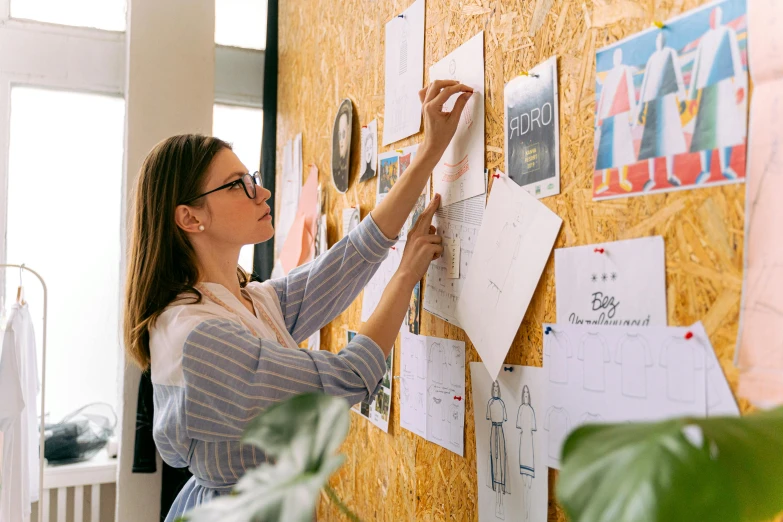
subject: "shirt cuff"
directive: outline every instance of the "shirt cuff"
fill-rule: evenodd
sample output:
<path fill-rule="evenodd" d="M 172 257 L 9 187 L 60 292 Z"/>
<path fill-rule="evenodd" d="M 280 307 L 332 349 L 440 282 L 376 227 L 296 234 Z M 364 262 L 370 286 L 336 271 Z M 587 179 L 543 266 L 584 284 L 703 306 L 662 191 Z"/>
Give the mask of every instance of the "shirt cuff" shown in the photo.
<path fill-rule="evenodd" d="M 383 377 L 386 372 L 386 361 L 384 357 L 383 352 L 380 348 L 373 340 L 366 336 L 362 335 L 356 335 L 347 346 L 340 352 L 340 356 L 344 357 L 346 362 L 354 369 L 363 381 L 368 391 L 368 403 L 380 388 Z"/>
<path fill-rule="evenodd" d="M 359 253 L 367 262 L 374 263 L 381 262 L 386 256 L 390 247 L 394 246 L 397 242 L 399 237 L 392 239 L 387 238 L 379 228 L 372 217 L 369 213 L 361 223 L 349 233 L 349 239 Z"/>

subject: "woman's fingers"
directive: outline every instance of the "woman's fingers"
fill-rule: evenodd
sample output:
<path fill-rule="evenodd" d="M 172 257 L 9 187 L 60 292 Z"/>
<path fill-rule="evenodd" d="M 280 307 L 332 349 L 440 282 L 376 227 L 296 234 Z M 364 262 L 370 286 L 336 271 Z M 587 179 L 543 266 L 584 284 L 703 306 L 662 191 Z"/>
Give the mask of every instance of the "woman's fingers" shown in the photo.
<path fill-rule="evenodd" d="M 429 230 L 432 228 L 431 221 L 440 204 L 440 195 L 436 194 L 419 217 L 413 229 L 417 231 L 422 229 Z"/>
<path fill-rule="evenodd" d="M 473 93 L 473 88 L 457 82 L 455 85 L 444 87 L 432 101 L 430 105 L 441 111 L 442 106 L 455 94 L 460 92 L 467 93 Z"/>
<path fill-rule="evenodd" d="M 426 103 L 431 101 L 435 99 L 441 91 L 444 88 L 459 84 L 459 82 L 455 80 L 434 80 L 430 85 L 427 91 L 427 93 L 423 102 Z"/>

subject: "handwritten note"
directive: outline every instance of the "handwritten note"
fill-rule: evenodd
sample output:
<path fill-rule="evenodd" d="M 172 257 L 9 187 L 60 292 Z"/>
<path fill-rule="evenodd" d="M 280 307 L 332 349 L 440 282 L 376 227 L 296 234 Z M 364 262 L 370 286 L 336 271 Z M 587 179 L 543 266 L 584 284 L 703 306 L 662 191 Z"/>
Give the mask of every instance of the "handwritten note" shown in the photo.
<path fill-rule="evenodd" d="M 454 279 L 458 279 L 460 276 L 460 242 L 459 238 L 445 238 L 444 236 L 443 241 L 444 252 L 443 253 L 447 269 L 447 278 Z"/>

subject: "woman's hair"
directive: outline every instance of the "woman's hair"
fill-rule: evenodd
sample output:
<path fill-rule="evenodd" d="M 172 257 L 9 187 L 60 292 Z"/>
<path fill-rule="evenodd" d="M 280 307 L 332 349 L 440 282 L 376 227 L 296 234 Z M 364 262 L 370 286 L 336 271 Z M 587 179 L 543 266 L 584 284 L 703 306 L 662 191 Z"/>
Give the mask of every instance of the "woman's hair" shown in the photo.
<path fill-rule="evenodd" d="M 523 388 L 521 396 L 523 405 L 526 404 L 530 405 L 531 404 L 530 399 L 530 393 L 529 389 L 527 385 L 524 385 Z M 527 402 L 525 399 L 526 391 L 527 393 Z"/>
<path fill-rule="evenodd" d="M 175 210 L 179 203 L 199 195 L 204 189 L 206 173 L 214 157 L 221 149 L 231 149 L 231 145 L 219 139 L 200 135 L 190 134 L 171 137 L 157 144 L 145 159 L 137 180 L 130 243 L 125 295 L 124 321 L 123 325 L 125 350 L 130 357 L 143 371 L 150 365 L 149 331 L 166 307 L 182 293 L 193 294 L 194 303 L 200 302 L 201 294 L 194 288 L 199 278 L 196 254 L 185 232 L 178 227 L 175 221 Z M 237 276 L 242 287 L 248 283 L 249 276 L 237 266 Z M 188 205 L 199 206 L 204 204 L 204 199 L 198 199 Z"/>

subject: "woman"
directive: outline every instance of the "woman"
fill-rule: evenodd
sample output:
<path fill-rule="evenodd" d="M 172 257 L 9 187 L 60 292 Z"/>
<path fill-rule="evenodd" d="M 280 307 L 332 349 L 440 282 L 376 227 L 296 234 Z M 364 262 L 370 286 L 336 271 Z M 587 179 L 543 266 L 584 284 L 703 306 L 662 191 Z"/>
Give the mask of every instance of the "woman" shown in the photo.
<path fill-rule="evenodd" d="M 500 387 L 498 381 L 493 381 L 492 388 L 492 395 L 487 405 L 486 419 L 491 421 L 488 484 L 496 493 L 495 517 L 504 520 L 503 494 L 510 494 L 510 484 L 508 480 L 508 469 L 505 437 L 503 425 L 507 420 L 506 406 L 501 397 Z"/>
<path fill-rule="evenodd" d="M 384 374 L 385 364 L 408 306 L 410 292 L 426 271 L 430 262 L 442 253 L 441 240 L 429 223 L 440 201 L 437 196 L 408 237 L 400 267 L 388 285 L 375 312 L 341 353 L 302 351 L 296 346 L 344 310 L 354 299 L 384 259 L 423 188 L 454 133 L 460 113 L 473 89 L 452 81 L 438 81 L 419 93 L 424 108 L 425 138 L 416 162 L 360 226 L 314 261 L 292 271 L 287 277 L 253 284 L 237 265 L 241 246 L 271 240 L 273 233 L 267 190 L 260 186 L 258 175 L 251 176 L 225 142 L 202 136 L 176 136 L 158 144 L 146 159 L 138 179 L 127 283 L 124 329 L 127 354 L 143 369 L 150 367 L 155 397 L 154 439 L 163 459 L 173 467 L 188 467 L 194 476 L 180 493 L 166 519 L 170 521 L 215 496 L 228 493 L 245 471 L 266 460 L 257 448 L 240 444 L 240 438 L 248 422 L 267 407 L 297 394 L 318 391 L 346 398 L 350 404 L 372 399 Z M 444 102 L 462 92 L 451 113 L 442 112 Z"/>
<path fill-rule="evenodd" d="M 519 467 L 523 482 L 523 504 L 525 512 L 525 521 L 529 520 L 530 514 L 532 481 L 535 477 L 534 439 L 533 432 L 537 430 L 535 414 L 534 410 L 531 404 L 530 392 L 528 386 L 524 384 L 521 397 L 522 401 L 518 411 L 516 426 L 520 431 L 519 438 Z"/>

